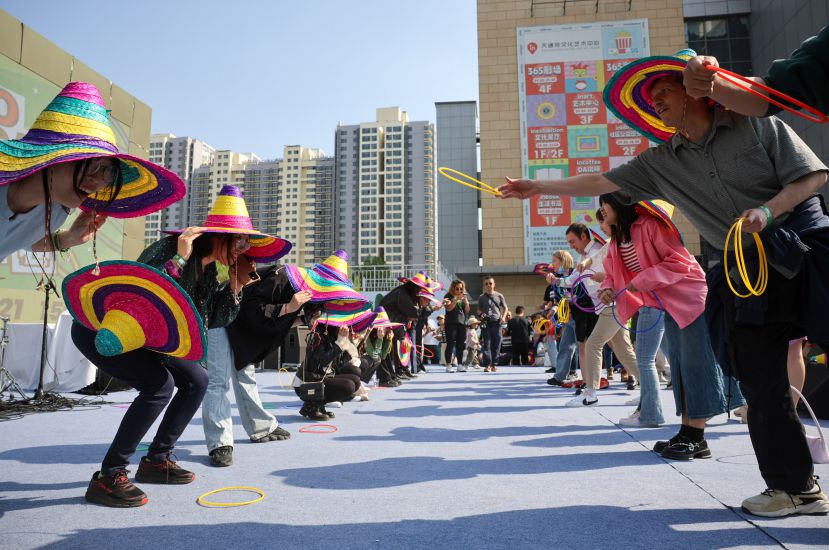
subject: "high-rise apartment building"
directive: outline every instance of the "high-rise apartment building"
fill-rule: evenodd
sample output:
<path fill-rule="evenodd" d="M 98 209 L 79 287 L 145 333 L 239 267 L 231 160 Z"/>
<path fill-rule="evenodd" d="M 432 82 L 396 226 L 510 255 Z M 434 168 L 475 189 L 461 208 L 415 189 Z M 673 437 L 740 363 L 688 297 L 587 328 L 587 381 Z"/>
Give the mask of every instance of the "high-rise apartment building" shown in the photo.
<path fill-rule="evenodd" d="M 438 257 L 441 264 L 453 274 L 473 266 L 478 266 L 481 255 L 481 232 L 479 226 L 480 193 L 447 180 L 442 175 L 438 175 L 437 197 L 438 237 Z M 436 145 L 438 166 L 445 166 L 478 178 L 477 102 L 473 101 L 436 102 Z"/>
<path fill-rule="evenodd" d="M 152 134 L 150 140 L 150 147 L 149 152 L 150 160 L 174 172 L 186 182 L 188 189 L 188 193 L 184 198 L 163 210 L 146 216 L 145 221 L 145 243 L 153 242 L 159 238 L 162 230 L 181 228 L 190 225 L 189 207 L 191 178 L 194 170 L 211 162 L 215 153 L 215 149 L 202 141 L 185 136 L 177 137 L 172 134 Z"/>
<path fill-rule="evenodd" d="M 334 250 L 333 215 L 334 161 L 321 150 L 296 146 L 285 146 L 283 159 L 263 160 L 251 153 L 237 153 L 230 151 L 218 151 L 213 162 L 194 171 L 192 179 L 189 204 L 192 223 L 202 223 L 222 186 L 229 184 L 237 185 L 243 190 L 246 204 L 254 226 L 259 230 L 291 241 L 295 246 L 280 262 L 308 265 L 326 258 Z"/>
<path fill-rule="evenodd" d="M 434 125 L 429 121 L 409 122 L 407 113 L 396 107 L 377 109 L 375 122 L 338 126 L 335 137 L 337 238 L 337 246 L 347 250 L 357 265 L 378 256 L 388 265 L 436 265 L 436 230 L 434 144 Z"/>

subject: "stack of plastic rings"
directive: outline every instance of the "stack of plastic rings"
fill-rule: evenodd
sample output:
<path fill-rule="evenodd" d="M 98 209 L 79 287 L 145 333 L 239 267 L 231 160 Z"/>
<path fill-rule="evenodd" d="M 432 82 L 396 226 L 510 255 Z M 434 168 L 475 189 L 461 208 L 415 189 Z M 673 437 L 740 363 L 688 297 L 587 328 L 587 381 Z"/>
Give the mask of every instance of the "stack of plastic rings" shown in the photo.
<path fill-rule="evenodd" d="M 551 320 L 546 318 L 542 318 L 536 320 L 533 324 L 533 329 L 536 333 L 540 334 L 544 334 L 553 324 Z"/>
<path fill-rule="evenodd" d="M 742 233 L 741 229 L 745 218 L 740 218 L 731 228 L 726 236 L 724 258 L 724 268 L 728 285 L 732 292 L 740 298 L 747 298 L 751 296 L 760 296 L 765 292 L 768 281 L 768 265 L 765 250 L 761 239 L 757 233 L 753 233 L 754 240 L 757 250 L 759 266 L 758 275 L 756 283 L 752 284 L 748 276 L 742 243 Z M 739 274 L 742 281 L 748 292 L 746 294 L 742 294 L 736 290 L 731 280 L 728 265 L 728 249 L 732 234 L 734 235 L 734 253 Z"/>
<path fill-rule="evenodd" d="M 644 329 L 639 330 L 635 330 L 627 326 L 620 321 L 617 315 L 616 308 L 616 302 L 621 294 L 628 290 L 624 288 L 617 293 L 611 308 L 614 319 L 621 328 L 633 334 L 642 334 L 655 329 L 660 323 L 664 314 L 664 307 L 657 293 L 653 291 L 649 291 L 655 298 L 659 306 L 659 315 L 652 325 Z"/>
<path fill-rule="evenodd" d="M 556 313 L 558 323 L 563 325 L 568 323 L 570 319 L 570 309 L 569 300 L 563 298 L 559 301 Z"/>

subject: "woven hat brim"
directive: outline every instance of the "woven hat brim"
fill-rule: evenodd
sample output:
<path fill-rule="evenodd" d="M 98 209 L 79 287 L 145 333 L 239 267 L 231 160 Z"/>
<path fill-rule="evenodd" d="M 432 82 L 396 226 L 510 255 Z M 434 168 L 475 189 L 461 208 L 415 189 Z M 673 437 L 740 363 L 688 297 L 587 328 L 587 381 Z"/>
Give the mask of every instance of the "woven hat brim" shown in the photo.
<path fill-rule="evenodd" d="M 606 239 L 597 231 L 593 229 L 590 229 L 591 234 L 593 239 L 600 243 L 602 246 L 606 244 Z"/>
<path fill-rule="evenodd" d="M 534 265 L 533 273 L 541 275 L 546 275 L 550 273 L 554 273 L 552 266 L 548 263 L 538 263 Z"/>
<path fill-rule="evenodd" d="M 345 326 L 349 327 L 356 332 L 361 332 L 372 326 L 373 322 L 376 317 L 375 313 L 369 311 L 357 314 L 329 314 L 323 313 L 320 317 L 317 322 L 321 324 L 338 327 Z"/>
<path fill-rule="evenodd" d="M 657 204 L 651 201 L 645 200 L 637 203 L 637 206 L 646 211 L 647 214 L 659 220 L 684 244 L 684 240 L 679 230 L 668 213 Z"/>
<path fill-rule="evenodd" d="M 396 343 L 396 352 L 402 366 L 408 366 L 411 360 L 411 355 L 413 347 L 411 340 L 407 332 L 403 340 L 408 343 L 408 351 L 404 352 L 402 348 L 403 341 L 398 340 Z"/>
<path fill-rule="evenodd" d="M 687 64 L 683 59 L 669 56 L 651 56 L 632 61 L 619 70 L 608 82 L 603 91 L 603 99 L 606 107 L 629 126 L 652 141 L 663 143 L 669 140 L 676 130 L 664 125 L 649 102 L 642 94 L 643 86 L 655 76 L 681 72 Z"/>
<path fill-rule="evenodd" d="M 251 247 L 243 254 L 246 256 L 257 261 L 265 263 L 273 262 L 285 256 L 291 251 L 293 244 L 289 241 L 263 233 L 257 230 L 251 230 L 221 227 L 204 227 L 206 233 L 231 234 L 251 235 L 250 241 Z M 174 235 L 180 235 L 185 229 L 177 229 L 175 230 L 164 230 L 163 233 Z"/>
<path fill-rule="evenodd" d="M 111 157 L 120 160 L 123 185 L 119 195 L 107 206 L 108 198 L 106 189 L 87 198 L 80 207 L 85 211 L 94 211 L 116 218 L 129 218 L 143 216 L 164 208 L 183 198 L 186 192 L 186 185 L 178 175 L 149 161 L 129 155 L 116 153 L 104 148 L 66 144 L 60 146 L 31 144 L 16 140 L 0 141 L 0 185 L 6 185 L 25 178 L 47 167 L 67 162 L 103 157 Z"/>
<path fill-rule="evenodd" d="M 367 301 L 363 295 L 357 292 L 350 286 L 338 280 L 328 278 L 316 271 L 294 265 L 286 265 L 285 270 L 289 281 L 295 292 L 307 291 L 311 292 L 311 302 L 324 302 L 334 300 Z"/>
<path fill-rule="evenodd" d="M 94 275 L 94 263 L 66 276 L 62 284 L 63 298 L 67 309 L 76 321 L 91 330 L 98 331 L 108 310 L 115 309 L 141 313 L 142 319 L 138 322 L 144 330 L 145 348 L 164 354 L 192 361 L 203 359 L 206 348 L 205 332 L 202 320 L 190 296 L 168 275 L 145 264 L 121 260 L 100 262 L 100 275 Z"/>

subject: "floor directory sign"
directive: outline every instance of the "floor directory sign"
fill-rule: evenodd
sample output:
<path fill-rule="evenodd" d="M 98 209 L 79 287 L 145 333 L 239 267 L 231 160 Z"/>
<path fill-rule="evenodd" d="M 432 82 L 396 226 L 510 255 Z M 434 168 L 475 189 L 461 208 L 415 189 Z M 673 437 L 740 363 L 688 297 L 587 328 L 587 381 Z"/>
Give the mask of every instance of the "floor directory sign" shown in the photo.
<path fill-rule="evenodd" d="M 624 65 L 631 60 L 650 55 L 647 19 L 518 28 L 517 33 L 523 176 L 535 179 L 555 179 L 582 174 L 599 174 L 632 158 L 650 146 L 648 140 L 632 130 L 605 108 L 602 98 L 603 85 Z M 592 228 L 599 227 L 595 215 L 599 200 L 595 197 L 571 197 L 552 195 L 541 195 L 524 202 L 525 260 L 527 264 L 550 261 L 553 251 L 567 247 L 564 230 L 572 223 L 581 222 Z"/>

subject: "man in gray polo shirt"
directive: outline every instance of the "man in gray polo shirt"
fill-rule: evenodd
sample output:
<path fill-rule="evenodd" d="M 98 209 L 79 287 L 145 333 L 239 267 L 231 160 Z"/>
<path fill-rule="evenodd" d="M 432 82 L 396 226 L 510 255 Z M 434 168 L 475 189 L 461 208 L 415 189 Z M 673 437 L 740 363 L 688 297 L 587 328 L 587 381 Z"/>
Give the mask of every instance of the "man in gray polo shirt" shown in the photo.
<path fill-rule="evenodd" d="M 667 141 L 603 175 L 581 175 L 553 181 L 510 180 L 500 188 L 502 196 L 524 199 L 536 194 L 587 196 L 624 190 L 630 201 L 660 198 L 676 204 L 709 243 L 722 251 L 727 233 L 738 217 L 745 218 L 742 229 L 746 233 L 762 232 L 770 262 L 768 287 L 762 298 L 738 299 L 726 289 L 721 265 L 719 278 L 709 276 L 709 301 L 722 317 L 724 326 L 716 336 L 727 344 L 728 358 L 738 375 L 749 406 L 748 419 L 750 435 L 762 476 L 770 489 L 743 501 L 743 509 L 755 515 L 778 516 L 829 512 L 829 503 L 815 480 L 811 458 L 802 426 L 790 398 L 786 362 L 789 339 L 814 334 L 824 343 L 826 329 L 813 320 L 812 307 L 827 307 L 821 291 L 802 300 L 801 289 L 829 277 L 829 270 L 821 272 L 829 247 L 829 218 L 816 194 L 826 181 L 826 167 L 785 123 L 775 118 L 749 118 L 711 107 L 706 99 L 696 100 L 686 94 L 681 81 L 682 62 L 674 75 L 670 70 L 644 77 L 641 69 L 637 77 L 648 85 L 644 94 L 654 120 L 660 120 L 670 131 Z M 642 121 L 626 115 L 645 103 L 638 102 L 628 111 L 613 108 L 605 90 L 605 103 L 630 125 L 653 139 Z M 747 252 L 752 278 L 757 271 L 754 244 Z"/>

